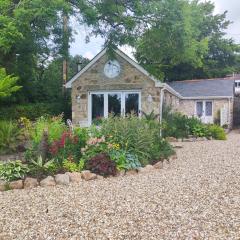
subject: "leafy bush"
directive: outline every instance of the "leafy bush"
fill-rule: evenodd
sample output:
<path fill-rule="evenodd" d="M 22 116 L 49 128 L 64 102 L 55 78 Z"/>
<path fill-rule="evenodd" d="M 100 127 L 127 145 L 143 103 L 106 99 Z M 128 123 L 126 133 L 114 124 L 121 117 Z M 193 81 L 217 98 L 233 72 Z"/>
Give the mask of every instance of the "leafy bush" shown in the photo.
<path fill-rule="evenodd" d="M 210 136 L 212 136 L 214 139 L 219 140 L 226 140 L 226 134 L 223 128 L 217 125 L 210 125 L 209 124 L 208 129 Z"/>
<path fill-rule="evenodd" d="M 31 160 L 30 165 L 29 163 L 30 173 L 31 175 L 35 176 L 40 179 L 42 177 L 46 175 L 53 174 L 57 172 L 58 171 L 58 167 L 54 160 L 55 159 L 50 160 L 46 162 L 45 163 L 40 155 L 37 160 Z"/>
<path fill-rule="evenodd" d="M 116 163 L 110 159 L 110 157 L 105 153 L 100 153 L 90 159 L 89 160 L 87 164 L 87 169 L 91 170 L 94 173 L 104 176 L 116 175 L 117 170 L 116 165 Z"/>
<path fill-rule="evenodd" d="M 10 162 L 4 163 L 0 163 L 0 179 L 10 182 L 9 181 L 19 180 L 17 179 L 23 179 L 29 171 L 29 168 L 20 161 L 12 161 Z"/>
<path fill-rule="evenodd" d="M 18 137 L 20 136 L 21 132 L 21 130 L 15 122 L 11 121 L 0 121 L 0 153 L 10 153 L 16 151 L 18 144 Z"/>
<path fill-rule="evenodd" d="M 155 128 L 151 123 L 151 125 L 145 120 L 131 115 L 124 118 L 122 117 L 111 117 L 107 119 L 103 120 L 100 130 L 101 134 L 106 137 L 107 141 L 111 143 L 116 143 L 120 145 L 120 149 L 122 149 L 127 152 L 132 153 L 138 156 L 138 158 L 142 165 L 148 164 L 149 159 L 151 156 L 151 145 L 156 139 L 160 132 L 158 123 L 155 121 Z"/>
<path fill-rule="evenodd" d="M 42 138 L 44 130 L 48 132 L 48 137 L 49 143 L 51 143 L 56 140 L 60 139 L 61 136 L 63 132 L 67 130 L 67 128 L 63 121 L 61 114 L 60 116 L 56 117 L 40 117 L 36 122 L 33 127 L 31 134 L 31 137 L 34 143 L 35 144 L 39 144 Z"/>
<path fill-rule="evenodd" d="M 50 153 L 50 156 L 54 158 L 58 161 L 61 166 L 62 162 L 66 159 L 72 159 L 77 164 L 82 156 L 81 149 L 86 145 L 86 141 L 88 137 L 88 134 L 86 129 L 77 129 L 77 130 L 72 133 L 73 132 L 67 131 L 62 133 L 61 137 L 57 140 L 56 140 L 51 144 L 49 149 Z"/>
<path fill-rule="evenodd" d="M 71 159 L 65 159 L 63 162 L 63 166 L 64 170 L 68 171 L 69 172 L 81 172 L 83 170 L 85 163 L 83 159 L 80 160 L 78 164 L 76 163 Z"/>
<path fill-rule="evenodd" d="M 183 115 L 180 113 L 172 112 L 170 107 L 165 107 L 165 109 L 163 112 L 164 123 L 163 132 L 164 137 L 166 137 L 187 138 L 189 135 L 193 135 L 197 137 L 208 137 L 212 136 L 213 138 L 221 140 L 225 140 L 226 139 L 226 135 L 223 128 L 217 125 L 213 125 L 207 126 L 209 125 L 204 124 L 198 119 L 193 117 L 189 118 L 187 116 Z"/>
<path fill-rule="evenodd" d="M 118 171 L 119 170 L 124 170 L 137 169 L 141 167 L 142 166 L 139 160 L 138 159 L 137 155 L 130 153 L 129 153 L 124 150 L 118 149 L 119 150 L 113 149 L 109 151 L 109 155 L 111 159 L 112 160 L 116 163 Z"/>
<path fill-rule="evenodd" d="M 157 162 L 161 161 L 165 159 L 168 159 L 171 155 L 175 154 L 175 152 L 173 148 L 166 140 L 162 139 L 161 140 L 154 142 L 151 149 L 151 155 L 150 162 L 151 164 L 155 164 Z"/>
<path fill-rule="evenodd" d="M 41 117 L 41 116 L 50 115 L 58 115 L 62 113 L 63 111 L 62 104 L 60 103 L 30 103 L 32 104 L 22 105 L 16 105 L 5 107 L 1 106 L 0 109 L 0 119 L 5 120 L 10 120 L 8 119 L 16 120 L 21 119 L 19 118 L 24 117 L 33 121 Z"/>
<path fill-rule="evenodd" d="M 209 137 L 209 133 L 207 125 L 201 124 L 196 124 L 196 125 L 192 127 L 191 131 L 192 135 L 193 135 L 197 137 Z"/>
<path fill-rule="evenodd" d="M 188 124 L 189 122 L 188 117 L 180 113 L 176 112 L 172 112 L 171 108 L 165 106 L 163 110 L 163 130 L 162 132 L 164 137 L 165 137 L 185 138 L 189 136 L 190 132 L 190 127 Z"/>

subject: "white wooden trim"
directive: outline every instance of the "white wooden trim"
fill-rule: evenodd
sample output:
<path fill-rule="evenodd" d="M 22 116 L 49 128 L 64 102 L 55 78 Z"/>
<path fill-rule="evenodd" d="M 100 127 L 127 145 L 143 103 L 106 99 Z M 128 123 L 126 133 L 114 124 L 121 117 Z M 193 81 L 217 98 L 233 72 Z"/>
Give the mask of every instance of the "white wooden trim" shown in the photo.
<path fill-rule="evenodd" d="M 106 53 L 106 48 L 104 49 L 95 56 L 84 68 L 69 80 L 65 85 L 66 88 L 72 88 L 72 83 L 77 79 L 84 73 L 93 65 Z"/>
<path fill-rule="evenodd" d="M 211 121 L 213 124 L 214 118 L 213 120 L 214 116 L 214 101 L 210 99 L 203 100 L 199 99 L 200 100 L 196 100 L 195 103 L 195 114 L 194 112 L 195 117 L 199 118 L 198 117 L 197 112 L 197 104 L 198 102 L 202 102 L 203 104 L 203 113 L 202 117 L 199 119 L 204 122 L 207 119 L 206 118 L 212 118 Z M 206 102 L 211 102 L 212 104 L 212 115 L 210 116 L 206 116 Z M 202 118 L 204 118 L 206 119 L 202 119 L 201 119 Z"/>
<path fill-rule="evenodd" d="M 141 100 L 142 102 L 141 95 L 141 91 L 137 90 L 114 90 L 108 91 L 110 90 L 106 90 L 104 91 L 89 91 L 88 94 L 88 125 L 90 126 L 92 123 L 92 95 L 95 94 L 100 94 L 104 95 L 104 117 L 107 118 L 108 116 L 108 94 L 121 94 L 121 115 L 124 116 L 125 116 L 125 94 L 138 94 L 138 98 L 139 104 L 138 102 L 139 118 L 141 115 Z"/>
<path fill-rule="evenodd" d="M 147 76 L 152 80 L 155 82 L 155 86 L 158 87 L 163 87 L 164 84 L 155 78 L 151 75 L 142 67 L 136 62 L 129 57 L 120 50 L 118 49 L 113 51 L 115 51 L 115 52 L 129 63 L 132 65 L 142 73 Z M 67 82 L 65 86 L 66 88 L 70 88 L 72 87 L 72 83 L 78 78 L 85 72 L 94 64 L 105 54 L 106 54 L 107 49 L 105 47 L 101 52 L 94 57 L 84 68 L 71 79 Z"/>

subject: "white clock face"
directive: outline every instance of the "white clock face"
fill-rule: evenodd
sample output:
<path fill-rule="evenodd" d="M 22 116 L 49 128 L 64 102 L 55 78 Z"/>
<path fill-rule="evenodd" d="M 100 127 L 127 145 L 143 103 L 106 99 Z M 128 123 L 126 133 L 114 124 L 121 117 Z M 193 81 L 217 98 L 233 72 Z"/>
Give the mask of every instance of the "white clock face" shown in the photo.
<path fill-rule="evenodd" d="M 113 78 L 117 77 L 120 73 L 120 65 L 118 61 L 114 60 L 109 60 L 105 65 L 104 70 L 104 74 L 109 78 Z"/>

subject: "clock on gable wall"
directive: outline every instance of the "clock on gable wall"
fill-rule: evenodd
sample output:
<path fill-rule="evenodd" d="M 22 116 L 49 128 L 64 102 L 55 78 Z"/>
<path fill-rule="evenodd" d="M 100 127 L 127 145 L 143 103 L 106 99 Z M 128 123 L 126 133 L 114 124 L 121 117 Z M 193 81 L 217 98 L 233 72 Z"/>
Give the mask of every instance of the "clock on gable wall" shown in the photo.
<path fill-rule="evenodd" d="M 113 78 L 117 77 L 120 73 L 121 69 L 119 62 L 116 60 L 111 60 L 107 61 L 104 67 L 104 72 L 105 76 L 109 78 Z"/>

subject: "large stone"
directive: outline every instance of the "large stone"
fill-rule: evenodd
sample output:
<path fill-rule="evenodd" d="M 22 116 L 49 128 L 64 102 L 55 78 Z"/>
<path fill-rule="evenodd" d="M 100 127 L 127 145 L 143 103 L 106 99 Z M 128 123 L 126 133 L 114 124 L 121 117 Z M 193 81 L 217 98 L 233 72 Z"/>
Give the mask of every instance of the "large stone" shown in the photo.
<path fill-rule="evenodd" d="M 39 186 L 38 180 L 34 178 L 26 178 L 24 182 L 24 188 L 27 189 L 31 189 L 36 187 Z"/>
<path fill-rule="evenodd" d="M 58 174 L 55 176 L 55 180 L 57 184 L 62 185 L 69 185 L 70 181 L 70 179 L 68 175 L 66 174 Z"/>
<path fill-rule="evenodd" d="M 0 191 L 5 191 L 6 189 L 6 182 L 2 180 L 0 180 Z"/>
<path fill-rule="evenodd" d="M 128 170 L 126 173 L 127 176 L 132 175 L 136 175 L 137 174 L 137 170 Z"/>
<path fill-rule="evenodd" d="M 53 177 L 52 176 L 48 176 L 48 177 L 44 179 L 41 181 L 40 182 L 40 186 L 45 187 L 55 186 L 56 184 L 56 183 Z"/>
<path fill-rule="evenodd" d="M 71 182 L 75 182 L 78 183 L 82 181 L 82 174 L 78 172 L 67 172 L 66 174 L 68 175 Z"/>
<path fill-rule="evenodd" d="M 96 179 L 97 177 L 97 175 L 93 173 L 92 174 L 89 170 L 86 170 L 81 172 L 82 174 L 82 178 L 87 181 Z"/>
<path fill-rule="evenodd" d="M 170 161 L 167 159 L 166 158 L 163 162 L 163 168 L 169 168 L 170 166 Z"/>
<path fill-rule="evenodd" d="M 138 171 L 140 173 L 146 173 L 151 171 L 155 169 L 154 168 L 152 165 L 147 165 L 143 168 L 139 168 Z"/>
<path fill-rule="evenodd" d="M 152 166 L 156 169 L 162 169 L 163 167 L 163 163 L 164 162 L 160 161 L 158 162 Z"/>
<path fill-rule="evenodd" d="M 16 180 L 18 181 L 13 181 L 9 183 L 9 188 L 12 189 L 22 189 L 23 187 L 23 180 Z"/>
<path fill-rule="evenodd" d="M 104 177 L 100 175 L 97 175 L 97 179 L 100 180 L 104 179 Z"/>

